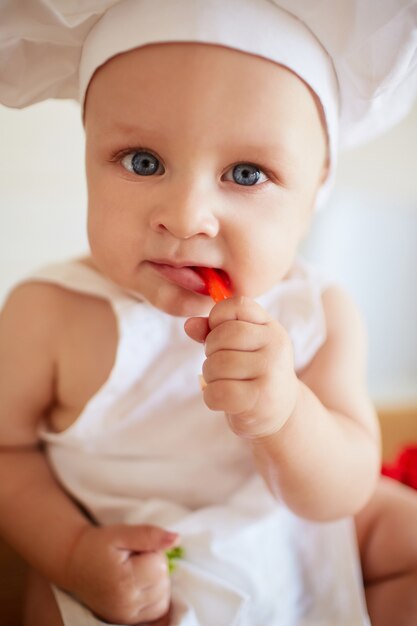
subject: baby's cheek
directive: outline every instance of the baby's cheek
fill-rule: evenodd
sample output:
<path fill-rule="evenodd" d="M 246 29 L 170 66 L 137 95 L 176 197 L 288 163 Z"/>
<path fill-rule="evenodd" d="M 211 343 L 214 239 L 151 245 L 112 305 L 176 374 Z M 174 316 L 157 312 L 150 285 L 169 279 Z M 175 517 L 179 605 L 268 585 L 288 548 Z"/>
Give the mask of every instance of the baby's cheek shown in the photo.
<path fill-rule="evenodd" d="M 271 289 L 284 277 L 285 271 L 277 272 L 277 264 L 267 259 L 259 258 L 259 260 L 254 262 L 252 266 L 242 269 L 237 279 L 233 280 L 234 296 L 244 296 L 252 298 L 257 298 Z"/>
<path fill-rule="evenodd" d="M 98 259 L 106 257 L 111 248 L 111 241 L 109 241 L 108 232 L 102 220 L 100 220 L 98 215 L 91 211 L 88 218 L 88 240 L 93 257 Z"/>
<path fill-rule="evenodd" d="M 93 217 L 89 218 L 88 229 L 88 238 L 91 255 L 97 268 L 105 274 L 113 279 L 119 274 L 125 258 L 125 252 L 120 252 L 119 239 L 111 228 L 106 228 L 104 222 Z"/>
<path fill-rule="evenodd" d="M 239 250 L 238 261 L 232 269 L 232 279 L 235 295 L 244 295 L 250 297 L 256 297 L 266 292 L 283 279 L 288 272 L 293 262 L 296 247 L 294 243 L 294 237 L 291 231 L 290 225 L 281 224 L 280 228 L 272 221 L 262 220 L 262 224 L 254 224 L 249 231 L 251 237 L 246 236 L 246 245 Z"/>

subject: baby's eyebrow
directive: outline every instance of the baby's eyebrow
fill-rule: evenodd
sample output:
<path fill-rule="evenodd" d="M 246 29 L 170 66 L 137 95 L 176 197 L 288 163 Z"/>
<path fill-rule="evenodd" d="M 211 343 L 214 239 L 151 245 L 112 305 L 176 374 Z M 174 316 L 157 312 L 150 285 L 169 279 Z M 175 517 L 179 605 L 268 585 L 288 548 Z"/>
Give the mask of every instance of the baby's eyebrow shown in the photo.
<path fill-rule="evenodd" d="M 111 121 L 111 131 L 116 132 L 123 136 L 135 137 L 144 138 L 147 140 L 160 140 L 164 138 L 164 134 L 153 128 L 150 128 L 143 125 L 129 123 L 122 120 Z"/>
<path fill-rule="evenodd" d="M 297 155 L 293 150 L 291 146 L 291 142 L 285 141 L 271 141 L 270 137 L 264 141 L 245 141 L 241 139 L 235 142 L 231 141 L 230 138 L 224 137 L 224 143 L 217 145 L 217 149 L 234 160 L 245 160 L 255 163 L 269 163 L 273 166 L 280 167 L 291 167 L 297 159 Z M 121 119 L 111 120 L 111 132 L 116 133 L 125 140 L 129 139 L 131 143 L 136 143 L 150 146 L 167 140 L 166 134 L 153 127 L 148 127 L 142 123 L 140 124 L 133 124 Z"/>
<path fill-rule="evenodd" d="M 235 146 L 232 143 L 232 148 L 242 151 L 256 159 L 257 158 L 262 160 L 266 158 L 279 161 L 285 161 L 290 160 L 295 156 L 290 144 L 279 141 L 272 143 L 269 139 L 268 141 L 254 144 L 245 142 Z"/>
<path fill-rule="evenodd" d="M 228 146 L 227 152 L 234 161 L 248 162 L 266 168 L 271 168 L 271 171 L 275 171 L 279 175 L 291 175 L 297 169 L 300 159 L 300 155 L 290 143 L 277 141 L 272 143 L 270 140 L 264 143 L 241 143 L 235 146 L 234 145 Z"/>

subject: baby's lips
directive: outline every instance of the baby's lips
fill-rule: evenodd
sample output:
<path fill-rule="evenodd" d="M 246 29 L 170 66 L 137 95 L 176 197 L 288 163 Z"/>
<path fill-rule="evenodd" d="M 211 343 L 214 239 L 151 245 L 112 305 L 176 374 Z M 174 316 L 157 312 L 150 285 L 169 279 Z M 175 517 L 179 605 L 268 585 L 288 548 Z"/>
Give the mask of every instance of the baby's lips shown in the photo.
<path fill-rule="evenodd" d="M 199 274 L 204 281 L 208 292 L 211 297 L 216 303 L 228 298 L 233 295 L 229 279 L 226 273 L 221 270 L 207 267 L 194 267 L 193 269 Z"/>

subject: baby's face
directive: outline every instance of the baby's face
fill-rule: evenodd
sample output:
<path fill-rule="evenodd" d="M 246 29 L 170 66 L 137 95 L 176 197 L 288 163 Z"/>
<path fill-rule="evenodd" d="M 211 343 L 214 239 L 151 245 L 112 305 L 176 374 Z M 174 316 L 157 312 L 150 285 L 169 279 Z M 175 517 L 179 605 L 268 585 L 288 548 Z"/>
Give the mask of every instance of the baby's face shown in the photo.
<path fill-rule="evenodd" d="M 269 61 L 222 47 L 187 43 L 149 46 L 118 55 L 97 71 L 90 84 L 85 110 L 86 158 L 89 203 L 88 228 L 93 261 L 102 272 L 124 288 L 142 295 L 155 306 L 170 314 L 187 316 L 206 313 L 212 305 L 208 296 L 201 293 L 203 284 L 192 266 L 207 266 L 223 270 L 229 277 L 235 294 L 255 297 L 268 290 L 285 276 L 292 265 L 298 245 L 308 225 L 317 188 L 325 174 L 326 142 L 317 107 L 308 88 L 291 72 Z"/>

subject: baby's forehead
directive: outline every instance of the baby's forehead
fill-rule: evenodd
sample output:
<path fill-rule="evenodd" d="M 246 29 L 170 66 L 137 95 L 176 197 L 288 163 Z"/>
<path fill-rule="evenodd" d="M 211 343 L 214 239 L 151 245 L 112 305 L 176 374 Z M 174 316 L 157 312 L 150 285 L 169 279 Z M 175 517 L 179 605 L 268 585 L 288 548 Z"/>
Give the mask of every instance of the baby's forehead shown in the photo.
<path fill-rule="evenodd" d="M 222 113 L 226 115 L 243 113 L 245 105 L 258 110 L 275 106 L 278 115 L 286 105 L 304 99 L 321 110 L 320 102 L 308 85 L 291 69 L 257 55 L 219 45 L 190 42 L 158 43 L 139 47 L 117 54 L 102 65 L 94 74 L 89 84 L 86 108 L 88 100 L 95 97 L 96 105 L 112 104 L 113 110 L 118 104 L 122 109 L 133 100 L 158 108 L 160 98 L 171 100 L 182 98 L 185 106 L 204 107 L 208 104 L 212 105 L 215 98 L 220 99 L 230 107 Z"/>
<path fill-rule="evenodd" d="M 314 145 L 319 156 L 325 151 L 325 136 L 311 91 L 300 78 L 283 66 L 257 56 L 220 46 L 181 43 L 183 44 L 160 44 L 135 49 L 116 56 L 103 65 L 92 80 L 86 102 L 86 130 L 102 145 L 113 142 L 133 146 L 147 146 L 167 159 L 180 151 L 183 156 L 220 155 L 222 161 L 233 161 L 241 158 L 271 163 L 279 157 L 281 165 L 299 160 L 300 146 L 307 155 L 310 146 Z"/>

